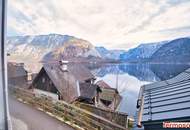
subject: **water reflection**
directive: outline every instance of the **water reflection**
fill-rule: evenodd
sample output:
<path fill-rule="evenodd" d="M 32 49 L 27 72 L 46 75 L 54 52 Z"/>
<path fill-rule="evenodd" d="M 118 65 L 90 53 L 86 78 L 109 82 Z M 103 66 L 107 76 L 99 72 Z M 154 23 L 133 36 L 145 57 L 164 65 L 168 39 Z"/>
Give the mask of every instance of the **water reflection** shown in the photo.
<path fill-rule="evenodd" d="M 116 75 L 118 75 L 118 90 L 122 96 L 122 100 L 120 105 L 119 106 L 118 111 L 125 112 L 132 116 L 134 116 L 136 109 L 136 102 L 138 95 L 139 90 L 142 85 L 154 82 L 168 79 L 173 77 L 190 67 L 190 65 L 178 64 L 127 64 L 107 64 L 105 65 L 93 66 L 89 66 L 89 67 L 93 73 L 97 76 L 97 80 L 102 79 L 112 87 L 116 87 Z"/>
<path fill-rule="evenodd" d="M 150 69 L 152 70 L 157 77 L 159 77 L 160 80 L 166 80 L 171 78 L 174 77 L 180 73 L 184 71 L 190 67 L 190 65 L 186 64 L 164 64 L 158 65 L 160 64 L 153 64 L 155 65 L 151 65 Z"/>

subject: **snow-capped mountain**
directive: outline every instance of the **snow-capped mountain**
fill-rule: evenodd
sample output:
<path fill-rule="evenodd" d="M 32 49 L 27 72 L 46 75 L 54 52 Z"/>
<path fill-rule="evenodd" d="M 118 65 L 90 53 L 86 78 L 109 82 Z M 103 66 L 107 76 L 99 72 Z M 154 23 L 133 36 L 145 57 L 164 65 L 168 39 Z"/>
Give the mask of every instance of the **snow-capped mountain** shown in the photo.
<path fill-rule="evenodd" d="M 169 41 L 165 41 L 161 42 L 153 43 L 141 44 L 135 48 L 131 49 L 125 53 L 120 55 L 120 59 L 126 61 L 138 61 L 147 59 L 151 57 L 160 47 L 168 42 Z"/>
<path fill-rule="evenodd" d="M 152 55 L 151 60 L 151 61 L 155 62 L 172 63 L 188 63 L 186 62 L 190 63 L 190 38 L 186 37 L 188 38 L 181 38 L 173 40 L 166 44 L 165 44 L 161 47 Z"/>
<path fill-rule="evenodd" d="M 8 37 L 7 40 L 7 50 L 9 54 L 13 57 L 24 59 L 33 59 L 38 61 L 43 59 L 46 54 L 52 53 L 54 54 L 63 53 L 62 56 L 69 56 L 67 55 L 74 56 L 78 56 L 87 57 L 89 56 L 100 57 L 100 55 L 96 50 L 94 46 L 89 42 L 85 40 L 77 38 L 72 36 L 66 35 L 52 34 L 48 34 L 50 35 L 44 35 L 28 36 L 24 36 Z"/>
<path fill-rule="evenodd" d="M 47 35 L 25 36 L 7 37 L 7 50 L 10 55 L 8 59 L 14 59 L 21 62 L 26 61 L 32 61 L 38 62 L 42 60 L 58 60 L 62 59 L 83 60 L 92 61 L 90 60 L 97 61 L 106 61 L 121 60 L 127 62 L 135 62 L 148 61 L 157 62 L 173 60 L 174 61 L 173 57 L 180 62 L 181 61 L 189 61 L 188 56 L 189 58 L 189 38 L 181 38 L 171 41 L 166 41 L 154 43 L 150 43 L 142 44 L 135 48 L 130 49 L 129 51 L 121 50 L 109 50 L 104 47 L 95 47 L 89 42 L 85 40 L 77 38 L 73 36 L 56 34 L 51 34 Z"/>
<path fill-rule="evenodd" d="M 102 58 L 107 59 L 121 60 L 120 59 L 120 55 L 125 53 L 127 51 L 123 50 L 109 50 L 104 47 L 96 47 L 97 52 L 98 51 Z"/>

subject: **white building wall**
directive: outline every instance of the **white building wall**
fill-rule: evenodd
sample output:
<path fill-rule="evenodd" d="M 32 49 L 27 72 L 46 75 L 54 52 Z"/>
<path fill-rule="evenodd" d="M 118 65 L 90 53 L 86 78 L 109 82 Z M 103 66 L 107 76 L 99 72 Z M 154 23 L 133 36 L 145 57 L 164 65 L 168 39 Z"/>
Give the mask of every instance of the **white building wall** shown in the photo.
<path fill-rule="evenodd" d="M 53 99 L 54 100 L 58 100 L 58 95 L 50 92 L 44 91 L 39 89 L 35 89 L 33 90 L 36 96 L 47 96 Z"/>

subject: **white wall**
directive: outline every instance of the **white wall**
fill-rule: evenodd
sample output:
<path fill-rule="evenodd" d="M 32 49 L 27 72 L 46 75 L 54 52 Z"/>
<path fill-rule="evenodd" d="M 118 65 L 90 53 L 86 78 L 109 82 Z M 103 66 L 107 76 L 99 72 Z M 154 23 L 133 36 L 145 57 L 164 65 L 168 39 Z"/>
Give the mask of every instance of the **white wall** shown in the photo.
<path fill-rule="evenodd" d="M 44 91 L 39 89 L 35 89 L 33 90 L 36 95 L 36 96 L 40 96 L 44 95 L 50 97 L 54 100 L 58 100 L 58 95 L 50 92 Z"/>

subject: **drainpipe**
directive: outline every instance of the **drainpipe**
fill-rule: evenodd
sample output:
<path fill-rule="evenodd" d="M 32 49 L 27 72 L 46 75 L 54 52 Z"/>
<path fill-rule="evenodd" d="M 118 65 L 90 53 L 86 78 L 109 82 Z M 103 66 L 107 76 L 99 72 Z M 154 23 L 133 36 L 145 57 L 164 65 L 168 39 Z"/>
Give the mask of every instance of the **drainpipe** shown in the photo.
<path fill-rule="evenodd" d="M 99 101 L 99 92 L 97 92 L 97 95 L 95 97 L 95 106 L 98 107 Z"/>
<path fill-rule="evenodd" d="M 6 40 L 6 9 L 7 1 L 5 0 L 0 0 L 0 62 L 1 60 L 0 65 L 0 129 L 3 130 L 11 130 L 11 125 L 9 125 L 10 121 L 10 119 L 8 107 L 8 97 L 7 80 L 7 65 L 6 56 L 7 56 L 5 44 Z"/>
<path fill-rule="evenodd" d="M 144 104 L 144 95 L 143 94 L 144 90 L 144 86 L 142 86 L 140 90 L 138 98 L 137 105 L 138 111 L 137 109 L 138 113 L 137 117 L 138 115 L 137 120 L 137 125 L 138 127 L 142 127 L 141 121 L 142 121 L 143 112 Z"/>
<path fill-rule="evenodd" d="M 101 91 L 99 86 L 98 85 L 96 92 L 97 90 L 97 93 L 95 97 L 95 106 L 98 107 L 100 99 L 100 93 Z"/>

